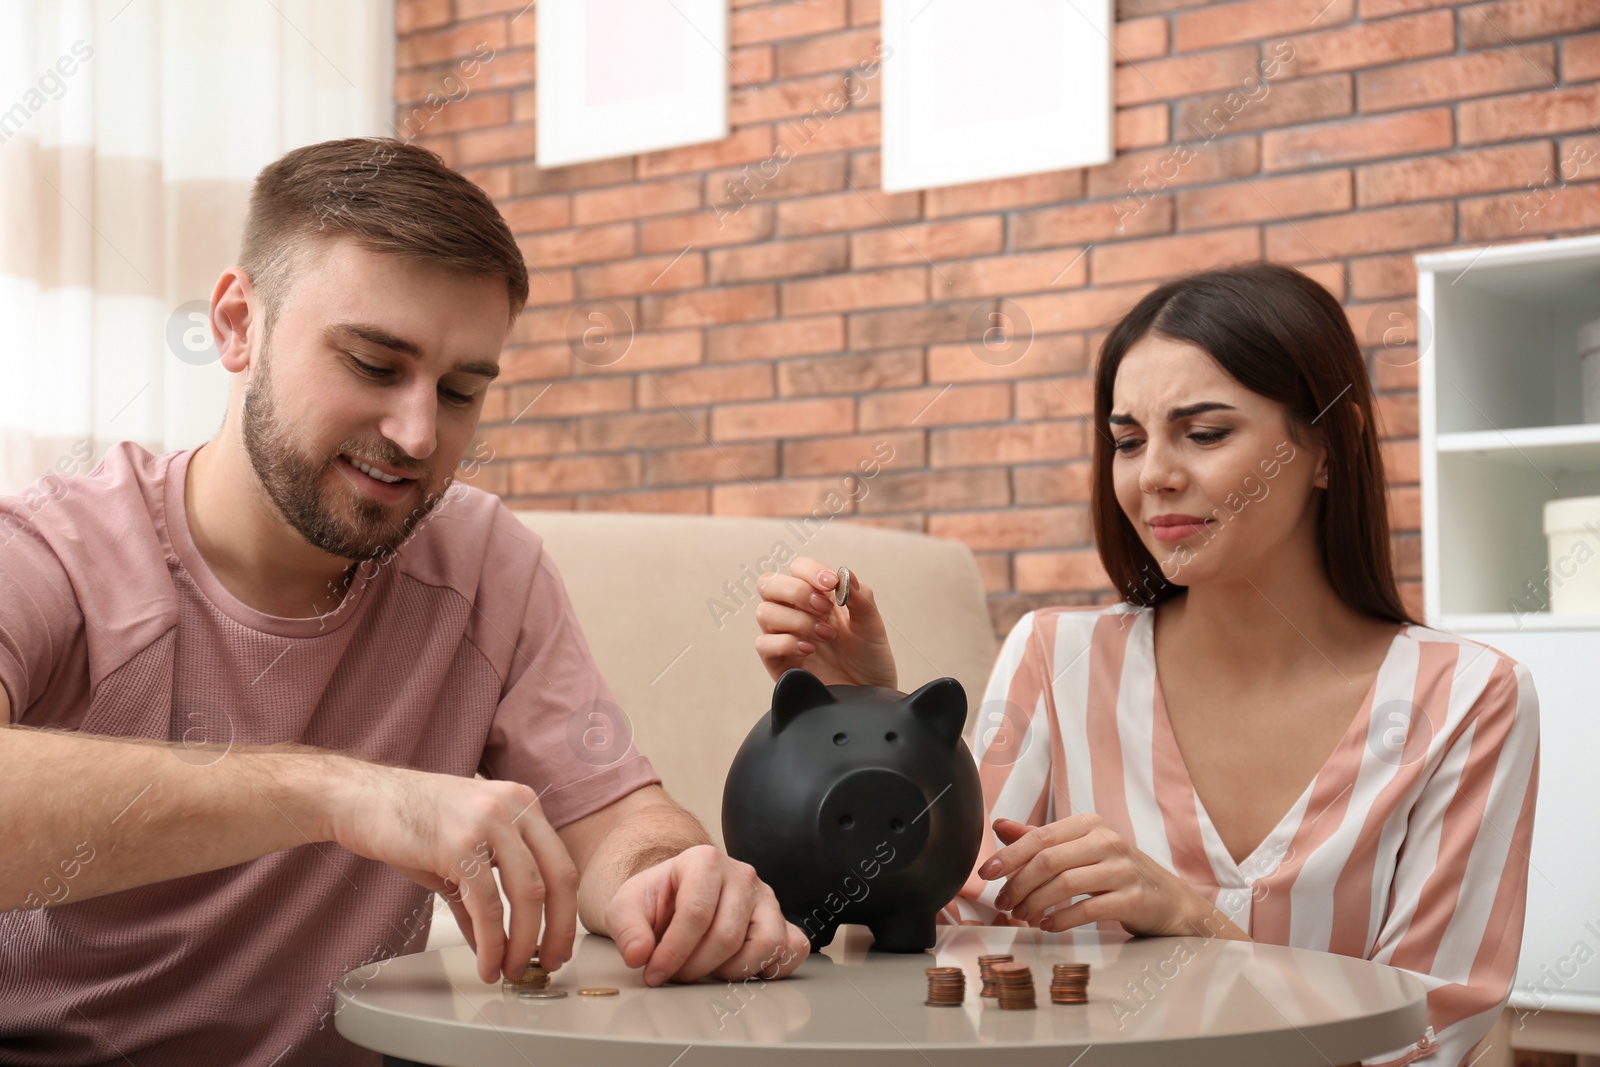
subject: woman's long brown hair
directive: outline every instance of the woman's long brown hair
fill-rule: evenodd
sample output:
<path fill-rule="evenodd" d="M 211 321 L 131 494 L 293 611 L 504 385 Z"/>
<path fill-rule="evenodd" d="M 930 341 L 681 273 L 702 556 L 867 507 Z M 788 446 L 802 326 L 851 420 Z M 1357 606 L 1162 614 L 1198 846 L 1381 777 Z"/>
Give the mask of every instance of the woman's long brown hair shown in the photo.
<path fill-rule="evenodd" d="M 1328 485 L 1319 504 L 1318 537 L 1321 559 L 1333 589 L 1351 608 L 1388 621 L 1416 623 L 1402 603 L 1395 581 L 1389 535 L 1386 489 L 1367 368 L 1341 305 L 1327 290 L 1302 273 L 1286 266 L 1260 263 L 1198 273 L 1169 282 L 1143 297 L 1113 329 L 1102 346 L 1095 379 L 1092 516 L 1100 559 L 1118 593 L 1131 604 L 1154 606 L 1185 588 L 1168 580 L 1115 499 L 1109 417 L 1116 373 L 1122 359 L 1136 342 L 1152 334 L 1197 346 L 1242 386 L 1286 407 L 1291 433 L 1301 439 L 1318 433 L 1327 450 Z"/>

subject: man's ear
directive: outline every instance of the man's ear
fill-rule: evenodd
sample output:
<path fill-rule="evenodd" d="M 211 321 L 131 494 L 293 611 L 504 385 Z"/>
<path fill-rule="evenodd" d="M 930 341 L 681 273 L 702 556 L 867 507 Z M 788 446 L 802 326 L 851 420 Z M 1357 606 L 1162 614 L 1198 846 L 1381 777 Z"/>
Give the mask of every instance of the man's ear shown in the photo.
<path fill-rule="evenodd" d="M 253 333 L 259 322 L 254 310 L 258 304 L 250 278 L 241 267 L 233 266 L 223 272 L 214 289 L 211 301 L 210 327 L 223 367 L 233 374 L 248 370 L 251 362 Z"/>

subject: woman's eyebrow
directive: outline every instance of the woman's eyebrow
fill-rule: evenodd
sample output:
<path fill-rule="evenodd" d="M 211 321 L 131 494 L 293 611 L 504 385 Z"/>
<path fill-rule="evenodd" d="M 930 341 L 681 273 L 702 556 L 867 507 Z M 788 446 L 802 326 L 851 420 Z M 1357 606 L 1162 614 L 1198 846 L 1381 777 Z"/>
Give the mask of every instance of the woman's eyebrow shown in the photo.
<path fill-rule="evenodd" d="M 1208 412 L 1221 410 L 1232 411 L 1237 409 L 1233 406 L 1222 402 L 1206 401 L 1171 409 L 1168 414 L 1168 422 L 1174 422 Z M 1138 425 L 1137 420 L 1131 415 L 1114 413 L 1108 416 L 1108 422 L 1114 425 Z"/>

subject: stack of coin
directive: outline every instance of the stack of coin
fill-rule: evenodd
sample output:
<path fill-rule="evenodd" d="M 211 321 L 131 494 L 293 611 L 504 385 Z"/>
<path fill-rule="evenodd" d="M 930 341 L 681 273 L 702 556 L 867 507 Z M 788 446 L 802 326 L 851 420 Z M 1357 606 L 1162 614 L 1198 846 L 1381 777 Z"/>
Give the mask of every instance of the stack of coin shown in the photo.
<path fill-rule="evenodd" d="M 925 969 L 929 984 L 926 1006 L 959 1006 L 963 1003 L 965 988 L 965 976 L 961 968 L 953 966 L 937 966 Z"/>
<path fill-rule="evenodd" d="M 551 975 L 540 966 L 538 956 L 531 958 L 523 977 L 519 980 L 503 979 L 502 989 L 527 999 L 553 999 L 567 996 L 565 991 L 548 989 Z"/>
<path fill-rule="evenodd" d="M 1088 1002 L 1087 991 L 1090 969 L 1088 964 L 1080 963 L 1054 964 L 1050 995 L 1052 1004 L 1084 1004 Z"/>
<path fill-rule="evenodd" d="M 1034 979 L 1031 970 L 1026 964 L 1012 962 L 993 965 L 1000 1008 L 1010 1010 L 1031 1010 L 1036 1008 Z"/>
<path fill-rule="evenodd" d="M 980 997 L 993 998 L 998 996 L 993 968 L 995 964 L 1013 962 L 1014 958 L 1012 954 L 992 954 L 979 956 L 978 961 L 982 983 Z"/>

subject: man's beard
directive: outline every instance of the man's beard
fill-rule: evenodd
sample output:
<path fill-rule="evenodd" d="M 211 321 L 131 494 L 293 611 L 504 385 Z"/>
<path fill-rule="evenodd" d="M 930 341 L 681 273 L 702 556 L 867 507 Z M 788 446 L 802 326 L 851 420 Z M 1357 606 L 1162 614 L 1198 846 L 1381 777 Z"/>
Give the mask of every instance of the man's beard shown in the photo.
<path fill-rule="evenodd" d="M 386 441 L 375 448 L 358 441 L 346 442 L 330 456 L 308 457 L 295 448 L 296 435 L 283 423 L 272 389 L 265 345 L 259 367 L 246 388 L 243 406 L 242 431 L 244 446 L 258 480 L 285 520 L 312 545 L 337 557 L 360 561 L 389 555 L 401 545 L 413 529 L 442 498 L 442 493 L 427 494 L 398 524 L 391 518 L 390 507 L 351 488 L 353 519 L 342 519 L 321 488 L 326 471 L 335 468 L 342 479 L 351 476 L 337 467 L 339 453 L 407 470 L 411 460 Z M 427 469 L 417 478 L 417 484 L 427 484 Z"/>

